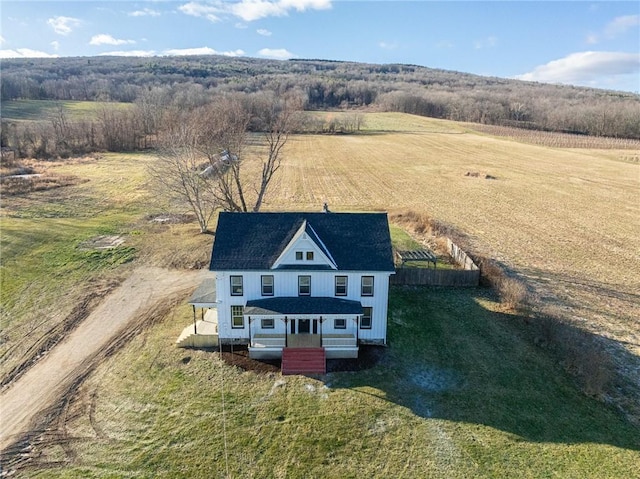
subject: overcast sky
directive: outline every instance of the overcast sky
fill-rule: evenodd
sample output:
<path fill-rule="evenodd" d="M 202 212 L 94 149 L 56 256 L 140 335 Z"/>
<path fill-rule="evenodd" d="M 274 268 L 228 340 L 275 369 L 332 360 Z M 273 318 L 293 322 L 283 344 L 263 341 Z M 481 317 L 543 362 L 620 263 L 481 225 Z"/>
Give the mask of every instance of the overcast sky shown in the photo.
<path fill-rule="evenodd" d="M 154 56 L 166 55 L 213 54 L 279 59 L 310 58 L 376 63 L 401 63 L 501 77 L 640 92 L 640 1 L 553 2 L 549 1 L 388 1 L 293 0 L 185 1 L 1 1 L 0 57 L 94 56 L 99 55 Z"/>

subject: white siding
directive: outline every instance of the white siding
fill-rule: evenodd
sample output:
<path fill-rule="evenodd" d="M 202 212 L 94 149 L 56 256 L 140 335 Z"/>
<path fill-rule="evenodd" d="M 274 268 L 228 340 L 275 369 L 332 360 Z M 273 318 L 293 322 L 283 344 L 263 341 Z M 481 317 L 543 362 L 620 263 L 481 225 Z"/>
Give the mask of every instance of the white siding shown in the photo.
<path fill-rule="evenodd" d="M 318 266 L 320 265 L 325 266 L 334 267 L 330 258 L 327 257 L 316 243 L 309 238 L 306 234 L 304 234 L 288 245 L 283 254 L 274 265 L 274 268 L 284 265 L 291 265 Z M 302 252 L 303 260 L 296 260 L 296 252 Z M 308 252 L 313 252 L 313 260 L 308 260 L 306 254 Z"/>
<path fill-rule="evenodd" d="M 271 271 L 217 272 L 216 277 L 219 330 L 220 338 L 249 339 L 249 328 L 246 320 L 243 329 L 231 328 L 231 305 L 246 305 L 246 301 L 271 297 L 291 297 L 298 296 L 298 275 L 311 275 L 311 296 L 319 297 L 335 297 L 335 276 L 348 276 L 347 295 L 337 298 L 360 301 L 363 307 L 373 307 L 372 329 L 359 329 L 358 334 L 360 340 L 386 342 L 388 296 L 390 272 L 365 272 L 321 271 L 288 271 L 270 270 Z M 274 296 L 261 296 L 261 275 L 274 275 Z M 243 296 L 230 296 L 230 275 L 243 275 Z M 361 296 L 361 276 L 374 276 L 374 296 Z M 327 321 L 323 326 L 323 333 L 344 333 L 345 330 L 333 330 L 333 320 L 330 328 Z M 276 329 L 262 331 L 267 332 L 280 333 L 279 323 L 276 319 Z M 252 332 L 254 327 L 259 327 L 259 321 L 252 322 Z M 353 330 L 348 322 L 346 333 Z M 338 316 L 321 315 L 333 318 Z"/>

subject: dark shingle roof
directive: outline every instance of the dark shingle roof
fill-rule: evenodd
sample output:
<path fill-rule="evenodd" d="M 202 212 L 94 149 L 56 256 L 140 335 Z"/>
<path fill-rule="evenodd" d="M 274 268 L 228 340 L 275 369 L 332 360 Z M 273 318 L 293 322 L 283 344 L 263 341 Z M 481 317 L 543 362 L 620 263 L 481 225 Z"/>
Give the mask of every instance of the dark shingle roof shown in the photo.
<path fill-rule="evenodd" d="M 222 212 L 219 216 L 210 265 L 211 271 L 230 270 L 269 270 L 276 260 L 292 239 L 305 220 L 323 243 L 341 271 L 393 271 L 394 267 L 390 236 L 386 213 L 313 213 L 295 212 L 273 213 L 240 213 Z"/>
<path fill-rule="evenodd" d="M 362 306 L 360 302 L 338 298 L 328 297 L 275 297 L 248 301 L 244 310 L 244 315 L 314 314 L 337 314 L 354 315 L 363 314 Z"/>
<path fill-rule="evenodd" d="M 217 299 L 216 286 L 216 282 L 215 278 L 208 278 L 202 281 L 202 282 L 194 292 L 189 300 L 189 304 L 215 304 Z"/>

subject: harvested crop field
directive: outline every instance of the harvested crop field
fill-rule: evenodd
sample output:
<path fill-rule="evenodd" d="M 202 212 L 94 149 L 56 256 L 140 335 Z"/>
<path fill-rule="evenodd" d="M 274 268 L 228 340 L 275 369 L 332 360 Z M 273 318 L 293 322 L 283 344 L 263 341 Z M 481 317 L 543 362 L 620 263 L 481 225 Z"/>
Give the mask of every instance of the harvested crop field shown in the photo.
<path fill-rule="evenodd" d="M 375 114 L 366 116 L 367 133 L 348 136 L 305 136 L 293 138 L 287 147 L 287 161 L 266 207 L 274 209 L 320 209 L 324 201 L 334 210 L 396 210 L 405 208 L 427 213 L 466 232 L 476 251 L 496 258 L 526 280 L 538 293 L 541 305 L 607 339 L 605 346 L 616 353 L 620 367 L 635 384 L 640 384 L 640 238 L 639 165 L 625 160 L 638 154 L 640 149 L 603 149 L 551 148 L 475 132 L 455 123 L 397 114 Z M 395 124 L 405 125 L 408 132 L 396 131 Z"/>

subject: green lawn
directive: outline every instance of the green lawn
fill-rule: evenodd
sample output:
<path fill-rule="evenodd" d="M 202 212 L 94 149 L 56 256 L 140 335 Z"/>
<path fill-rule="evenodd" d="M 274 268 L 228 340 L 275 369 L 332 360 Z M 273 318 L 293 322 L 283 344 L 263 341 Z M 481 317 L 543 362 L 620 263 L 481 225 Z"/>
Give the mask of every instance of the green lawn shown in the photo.
<path fill-rule="evenodd" d="M 193 320 L 190 307 L 185 303 L 102 364 L 79 388 L 75 402 L 68 408 L 64 443 L 37 445 L 41 454 L 20 477 L 165 477 L 169 478 L 268 477 L 493 478 L 624 478 L 637 476 L 640 459 L 640 431 L 603 403 L 582 394 L 562 368 L 546 351 L 532 346 L 523 319 L 501 313 L 495 297 L 487 289 L 397 288 L 390 290 L 389 345 L 377 366 L 361 372 L 332 373 L 320 379 L 247 372 L 222 362 L 216 353 L 178 349 L 173 345 L 182 328 Z M 145 216 L 163 211 L 153 200 L 144 170 L 152 155 L 108 155 L 87 162 L 60 166 L 58 171 L 84 180 L 72 187 L 3 199 L 0 234 L 2 253 L 2 368 L 7 368 L 20 358 L 14 351 L 28 348 L 26 342 L 66 316 L 99 283 L 123 276 L 127 267 L 144 262 L 181 269 L 206 260 L 212 237 L 198 234 L 197 224 L 161 225 L 151 223 Z M 103 254 L 79 249 L 82 242 L 102 234 L 122 234 L 126 240 L 122 250 Z M 392 227 L 393 244 L 411 246 L 413 240 L 400 229 Z M 366 116 L 372 130 L 383 117 Z M 406 116 L 403 128 L 422 120 Z"/>
<path fill-rule="evenodd" d="M 13 100 L 9 101 L 3 101 L 0 106 L 0 115 L 3 119 L 12 120 L 45 120 L 59 113 L 59 108 L 62 107 L 66 115 L 73 120 L 78 120 L 95 118 L 99 109 L 105 106 L 109 107 L 116 105 L 121 108 L 130 108 L 132 104 L 120 103 L 108 103 L 88 101 L 68 101 L 46 100 Z"/>
<path fill-rule="evenodd" d="M 613 478 L 634 477 L 640 460 L 640 432 L 603 404 L 581 394 L 561 369 L 547 356 L 523 339 L 519 319 L 496 312 L 494 295 L 483 289 L 391 288 L 389 345 L 377 366 L 361 372 L 331 373 L 320 379 L 246 372 L 221 361 L 215 352 L 176 349 L 172 344 L 182 327 L 190 321 L 190 308 L 181 305 L 162 323 L 136 339 L 95 373 L 79 392 L 81 414 L 67 425 L 73 460 L 30 471 L 30 477 L 169 477 L 174 478 L 249 477 L 263 478 L 388 477 L 408 478 L 425 477 Z M 43 449 L 45 459 L 61 459 L 59 445 Z"/>

